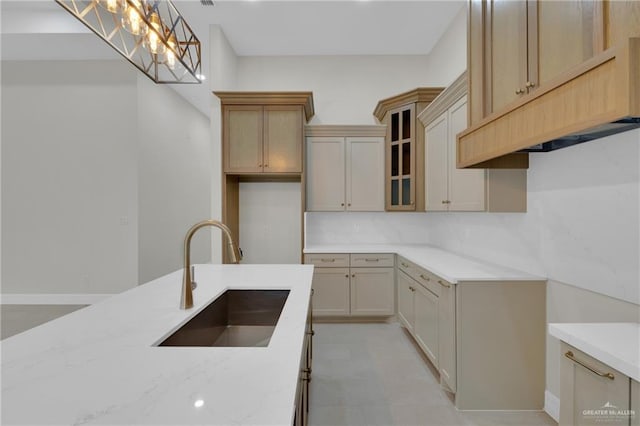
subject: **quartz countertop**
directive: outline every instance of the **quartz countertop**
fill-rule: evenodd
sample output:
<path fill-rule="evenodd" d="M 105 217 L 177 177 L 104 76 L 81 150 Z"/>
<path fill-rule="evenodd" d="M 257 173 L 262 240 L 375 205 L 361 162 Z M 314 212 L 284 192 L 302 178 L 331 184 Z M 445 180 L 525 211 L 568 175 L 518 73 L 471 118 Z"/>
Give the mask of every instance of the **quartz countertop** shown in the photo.
<path fill-rule="evenodd" d="M 318 253 L 395 253 L 450 282 L 455 283 L 466 281 L 547 281 L 544 278 L 506 267 L 459 255 L 441 249 L 426 245 L 376 244 L 355 244 L 353 245 L 309 245 L 305 247 L 304 252 L 309 254 Z"/>
<path fill-rule="evenodd" d="M 194 307 L 188 311 L 179 309 L 182 274 L 180 270 L 0 342 L 2 353 L 2 424 L 92 424 L 131 425 L 138 424 L 171 425 L 207 424 L 218 425 L 291 425 L 294 417 L 294 405 L 310 295 L 313 267 L 305 265 L 195 265 L 197 288 L 194 292 Z M 268 346 L 251 348 L 227 347 L 154 347 L 227 289 L 289 289 L 290 293 Z"/>
<path fill-rule="evenodd" d="M 568 344 L 639 382 L 640 380 L 640 323 L 549 323 L 549 332 L 552 336 Z"/>

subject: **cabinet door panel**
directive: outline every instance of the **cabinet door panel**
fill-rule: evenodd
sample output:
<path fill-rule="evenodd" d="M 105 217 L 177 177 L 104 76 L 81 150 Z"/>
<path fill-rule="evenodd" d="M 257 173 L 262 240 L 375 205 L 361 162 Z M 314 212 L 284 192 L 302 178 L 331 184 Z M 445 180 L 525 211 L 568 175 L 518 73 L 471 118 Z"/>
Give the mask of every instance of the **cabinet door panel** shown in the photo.
<path fill-rule="evenodd" d="M 537 1 L 538 12 L 539 74 L 540 84 L 543 84 L 571 68 L 585 61 L 594 55 L 594 7 L 596 2 L 592 0 L 565 0 L 561 1 Z"/>
<path fill-rule="evenodd" d="M 384 140 L 380 138 L 358 138 L 348 137 L 346 141 L 346 190 L 347 210 L 354 211 L 384 211 Z"/>
<path fill-rule="evenodd" d="M 630 37 L 640 37 L 640 2 L 636 1 L 609 1 L 603 3 L 606 9 L 605 14 L 607 18 L 605 35 L 606 43 L 605 48 L 609 48 L 626 41 Z"/>
<path fill-rule="evenodd" d="M 393 268 L 351 268 L 351 315 L 394 315 L 394 291 Z"/>
<path fill-rule="evenodd" d="M 398 295 L 398 317 L 402 324 L 413 334 L 414 316 L 414 298 L 412 288 L 415 288 L 415 284 L 411 278 L 400 270 L 397 277 L 398 289 L 397 291 Z"/>
<path fill-rule="evenodd" d="M 562 350 L 561 367 L 561 396 L 562 400 L 560 416 L 560 425 L 594 425 L 607 423 L 608 416 L 590 414 L 589 411 L 603 410 L 607 412 L 612 404 L 618 410 L 629 410 L 629 392 L 630 382 L 628 377 L 590 357 L 570 346 L 563 343 L 561 346 Z M 569 359 L 564 355 L 571 350 L 575 359 L 602 373 L 610 373 L 614 374 L 614 380 L 598 376 L 588 369 Z M 615 424 L 628 424 L 629 418 L 622 422 L 615 422 Z"/>
<path fill-rule="evenodd" d="M 492 111 L 498 111 L 521 95 L 515 93 L 519 89 L 524 90 L 527 77 L 527 1 L 499 0 L 489 1 L 490 12 L 489 37 L 491 57 L 491 74 L 489 80 L 492 96 Z"/>
<path fill-rule="evenodd" d="M 303 122 L 302 107 L 265 106 L 264 111 L 265 134 L 264 143 L 264 171 L 271 173 L 298 173 L 302 172 L 302 142 Z"/>
<path fill-rule="evenodd" d="M 447 190 L 448 186 L 448 175 L 447 170 L 449 165 L 448 156 L 448 112 L 445 112 L 426 128 L 425 133 L 425 141 L 426 145 L 425 154 L 425 174 L 426 176 L 425 189 L 426 211 L 446 211 L 448 196 Z"/>
<path fill-rule="evenodd" d="M 315 268 L 313 278 L 312 287 L 314 291 L 313 302 L 313 315 L 326 316 L 336 315 L 340 316 L 349 315 L 350 307 L 349 280 L 349 268 Z"/>
<path fill-rule="evenodd" d="M 345 211 L 345 176 L 344 137 L 308 137 L 306 151 L 306 183 L 307 211 Z"/>
<path fill-rule="evenodd" d="M 440 381 L 455 393 L 457 388 L 456 335 L 456 302 L 455 293 L 456 289 L 454 285 L 443 281 L 444 285 L 442 286 L 438 303 L 438 308 L 439 312 L 438 319 L 438 342 Z"/>
<path fill-rule="evenodd" d="M 449 184 L 448 207 L 449 211 L 485 211 L 485 186 L 486 182 L 484 169 L 456 169 L 456 135 L 467 128 L 467 104 L 465 96 L 451 107 L 449 111 L 448 166 L 448 180 Z"/>
<path fill-rule="evenodd" d="M 226 147 L 225 166 L 225 171 L 232 173 L 261 172 L 263 163 L 262 150 L 263 131 L 262 106 L 225 106 L 224 121 L 225 121 L 224 130 L 224 143 Z"/>
<path fill-rule="evenodd" d="M 438 296 L 420 285 L 416 285 L 414 295 L 414 322 L 414 332 L 418 343 L 436 368 L 438 368 Z"/>

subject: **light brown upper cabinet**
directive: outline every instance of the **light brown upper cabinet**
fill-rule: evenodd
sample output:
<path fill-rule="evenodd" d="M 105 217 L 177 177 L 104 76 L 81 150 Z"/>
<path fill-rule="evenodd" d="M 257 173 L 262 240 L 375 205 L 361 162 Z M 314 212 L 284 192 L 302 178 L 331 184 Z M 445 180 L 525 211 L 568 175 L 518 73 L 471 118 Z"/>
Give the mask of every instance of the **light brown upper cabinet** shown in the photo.
<path fill-rule="evenodd" d="M 514 168 L 528 168 L 528 151 L 546 152 L 637 127 L 640 105 L 634 100 L 639 97 L 637 63 L 638 43 L 634 37 L 640 37 L 640 1 L 569 0 L 557 1 L 529 0 L 469 0 L 468 18 L 469 127 L 458 136 L 457 167 Z"/>
<path fill-rule="evenodd" d="M 260 174 L 265 173 L 288 174 L 301 174 L 303 166 L 303 125 L 313 114 L 313 100 L 310 92 L 214 92 L 222 100 L 223 118 L 223 172 L 230 174 Z"/>
<path fill-rule="evenodd" d="M 387 134 L 385 140 L 385 210 L 390 211 L 424 211 L 424 128 L 416 116 L 423 109 L 441 92 L 444 88 L 420 88 L 389 98 L 380 101 L 373 113 L 379 121 L 387 126 Z"/>
<path fill-rule="evenodd" d="M 480 1 L 472 0 L 470 8 L 470 57 L 483 60 L 470 63 L 471 75 L 471 84 L 483 89 L 481 93 L 472 93 L 471 124 L 492 112 L 500 110 L 523 95 L 532 92 L 537 87 L 590 58 L 598 51 L 602 51 L 602 25 L 598 26 L 598 19 L 602 23 L 602 3 L 595 0 L 540 1 L 536 0 L 498 0 Z M 475 34 L 483 37 L 474 38 Z"/>

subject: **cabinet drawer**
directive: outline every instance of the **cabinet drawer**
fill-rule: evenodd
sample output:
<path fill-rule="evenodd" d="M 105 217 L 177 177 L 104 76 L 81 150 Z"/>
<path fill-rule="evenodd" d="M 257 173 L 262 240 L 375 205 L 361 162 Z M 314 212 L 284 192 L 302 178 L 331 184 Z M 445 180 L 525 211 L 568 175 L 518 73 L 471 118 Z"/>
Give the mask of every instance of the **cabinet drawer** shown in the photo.
<path fill-rule="evenodd" d="M 351 267 L 394 267 L 394 254 L 351 254 Z"/>
<path fill-rule="evenodd" d="M 416 271 L 414 270 L 419 267 L 403 257 L 398 255 L 398 269 L 399 269 L 403 271 L 409 275 L 412 276 L 412 271 Z"/>
<path fill-rule="evenodd" d="M 436 295 L 439 296 L 441 291 L 438 277 L 404 258 L 399 256 L 398 264 L 399 268 L 409 275 L 409 276 Z"/>
<path fill-rule="evenodd" d="M 343 254 L 305 254 L 304 259 L 304 264 L 312 264 L 319 267 L 349 267 L 349 254 Z"/>

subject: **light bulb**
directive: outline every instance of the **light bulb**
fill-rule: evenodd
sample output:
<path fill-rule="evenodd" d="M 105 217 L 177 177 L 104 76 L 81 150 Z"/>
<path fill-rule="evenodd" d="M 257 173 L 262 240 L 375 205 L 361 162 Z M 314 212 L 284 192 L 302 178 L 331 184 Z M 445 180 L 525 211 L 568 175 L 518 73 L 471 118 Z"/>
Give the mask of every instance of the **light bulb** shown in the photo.
<path fill-rule="evenodd" d="M 149 21 L 151 25 L 155 31 L 150 28 L 143 42 L 143 47 L 153 54 L 164 54 L 166 50 L 166 47 L 164 43 L 159 34 L 163 34 L 163 29 L 159 15 L 155 11 L 149 16 Z"/>
<path fill-rule="evenodd" d="M 127 4 L 125 0 L 96 0 L 97 4 L 108 11 L 112 13 L 119 13 L 125 10 Z"/>
<path fill-rule="evenodd" d="M 167 66 L 171 69 L 173 70 L 175 68 L 176 60 L 176 56 L 174 52 L 175 49 L 176 51 L 177 45 L 176 40 L 174 35 L 171 35 L 168 40 L 167 43 L 168 47 L 165 54 Z"/>
<path fill-rule="evenodd" d="M 130 33 L 134 35 L 145 35 L 148 29 L 147 26 L 143 20 L 141 15 L 143 8 L 143 6 L 140 0 L 132 0 L 133 5 L 128 5 L 123 15 L 122 20 L 122 24 L 125 29 Z"/>

